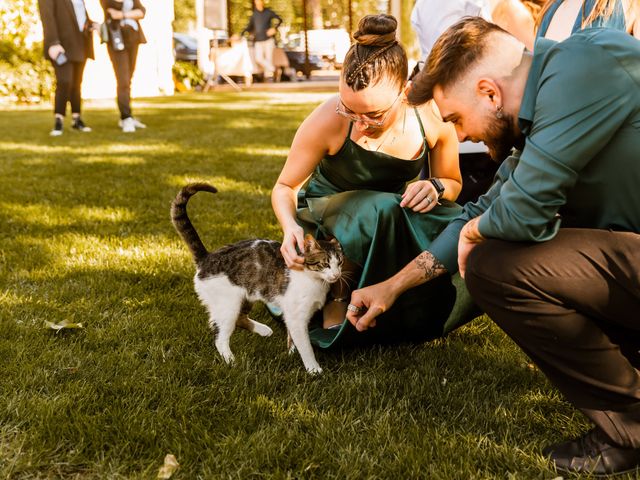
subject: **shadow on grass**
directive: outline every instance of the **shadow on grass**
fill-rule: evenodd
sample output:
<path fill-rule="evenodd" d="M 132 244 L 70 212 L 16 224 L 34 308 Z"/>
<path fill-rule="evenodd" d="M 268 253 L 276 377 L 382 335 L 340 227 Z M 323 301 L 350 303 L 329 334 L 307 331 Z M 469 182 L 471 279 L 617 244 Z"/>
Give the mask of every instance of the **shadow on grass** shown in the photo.
<path fill-rule="evenodd" d="M 316 353 L 325 372 L 317 378 L 306 373 L 298 356 L 286 354 L 285 330 L 265 318 L 276 333 L 269 339 L 238 330 L 231 341 L 238 363 L 228 367 L 215 351 L 206 313 L 193 292 L 191 259 L 169 221 L 169 205 L 181 185 L 190 179 L 209 180 L 221 190 L 216 196 L 196 195 L 188 210 L 205 244 L 212 248 L 247 237 L 281 237 L 269 205 L 269 192 L 281 168 L 297 125 L 317 102 L 289 93 L 271 97 L 247 93 L 181 97 L 140 102 L 140 116 L 150 127 L 129 137 L 117 130 L 115 109 L 88 109 L 86 119 L 95 129 L 89 136 L 67 131 L 60 139 L 49 139 L 50 111 L 7 112 L 0 119 L 0 126 L 7 134 L 0 143 L 0 224 L 0 279 L 6 287 L 0 292 L 0 393 L 0 477 L 17 478 L 152 478 L 166 453 L 174 453 L 182 466 L 175 478 L 488 478 L 551 478 L 554 474 L 537 453 L 542 445 L 577 433 L 585 424 L 508 339 L 488 319 L 478 319 L 442 340 L 421 344 Z M 44 320 L 83 322 L 84 330 L 55 333 L 44 328 Z"/>

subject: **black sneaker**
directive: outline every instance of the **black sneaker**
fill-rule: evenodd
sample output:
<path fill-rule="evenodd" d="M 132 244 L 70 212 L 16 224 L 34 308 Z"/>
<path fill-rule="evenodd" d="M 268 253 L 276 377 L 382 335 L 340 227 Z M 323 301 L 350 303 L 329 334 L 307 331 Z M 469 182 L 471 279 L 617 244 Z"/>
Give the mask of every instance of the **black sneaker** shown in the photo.
<path fill-rule="evenodd" d="M 91 128 L 85 125 L 81 118 L 78 117 L 73 120 L 72 127 L 74 129 L 83 132 L 91 132 L 92 130 Z"/>
<path fill-rule="evenodd" d="M 54 127 L 50 132 L 50 136 L 59 136 L 63 134 L 63 120 L 60 118 L 56 117 L 55 120 Z"/>
<path fill-rule="evenodd" d="M 580 438 L 544 449 L 543 454 L 548 455 L 555 464 L 557 470 L 579 474 L 589 474 L 595 476 L 602 476 L 635 471 L 640 465 L 640 449 L 626 448 L 616 445 L 598 428 L 595 428 Z"/>

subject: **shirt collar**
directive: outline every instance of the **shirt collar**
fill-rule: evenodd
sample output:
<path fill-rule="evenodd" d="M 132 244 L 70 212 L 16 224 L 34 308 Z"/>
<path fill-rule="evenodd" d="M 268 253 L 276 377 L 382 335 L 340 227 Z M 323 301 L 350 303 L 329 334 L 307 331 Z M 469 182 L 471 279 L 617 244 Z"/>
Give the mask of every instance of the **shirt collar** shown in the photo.
<path fill-rule="evenodd" d="M 518 118 L 519 127 L 524 136 L 528 135 L 534 116 L 540 77 L 544 68 L 546 53 L 558 42 L 544 38 L 538 38 L 535 43 L 533 57 L 524 92 Z"/>

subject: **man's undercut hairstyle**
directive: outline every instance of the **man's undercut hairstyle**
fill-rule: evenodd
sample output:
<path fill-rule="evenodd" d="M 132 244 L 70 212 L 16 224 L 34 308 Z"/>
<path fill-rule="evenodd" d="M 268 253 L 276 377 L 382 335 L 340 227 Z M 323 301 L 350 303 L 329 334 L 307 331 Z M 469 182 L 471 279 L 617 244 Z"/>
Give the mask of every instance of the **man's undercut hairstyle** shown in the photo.
<path fill-rule="evenodd" d="M 408 73 L 408 63 L 405 50 L 396 38 L 397 20 L 392 15 L 381 14 L 377 15 L 368 15 L 362 18 L 358 25 L 358 29 L 353 35 L 355 42 L 350 48 L 345 57 L 343 64 L 342 74 L 345 82 L 353 91 L 358 91 L 384 80 L 389 80 L 400 88 L 406 84 Z"/>
<path fill-rule="evenodd" d="M 479 17 L 465 17 L 450 27 L 438 38 L 431 51 L 423 68 L 415 77 L 408 95 L 408 102 L 413 105 L 422 105 L 433 98 L 433 90 L 437 84 L 444 89 L 457 81 L 485 55 L 490 35 L 497 32 L 508 34 L 502 28 Z"/>

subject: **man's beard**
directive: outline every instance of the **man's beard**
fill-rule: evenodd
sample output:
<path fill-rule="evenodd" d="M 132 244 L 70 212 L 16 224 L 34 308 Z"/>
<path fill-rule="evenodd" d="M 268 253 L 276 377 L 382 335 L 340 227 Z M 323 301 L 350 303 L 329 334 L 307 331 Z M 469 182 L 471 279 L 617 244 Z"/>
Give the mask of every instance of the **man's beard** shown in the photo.
<path fill-rule="evenodd" d="M 502 119 L 491 115 L 485 135 L 484 143 L 487 145 L 491 158 L 496 162 L 500 163 L 511 154 L 512 148 L 520 143 L 519 138 L 515 132 L 514 118 L 504 113 Z"/>

